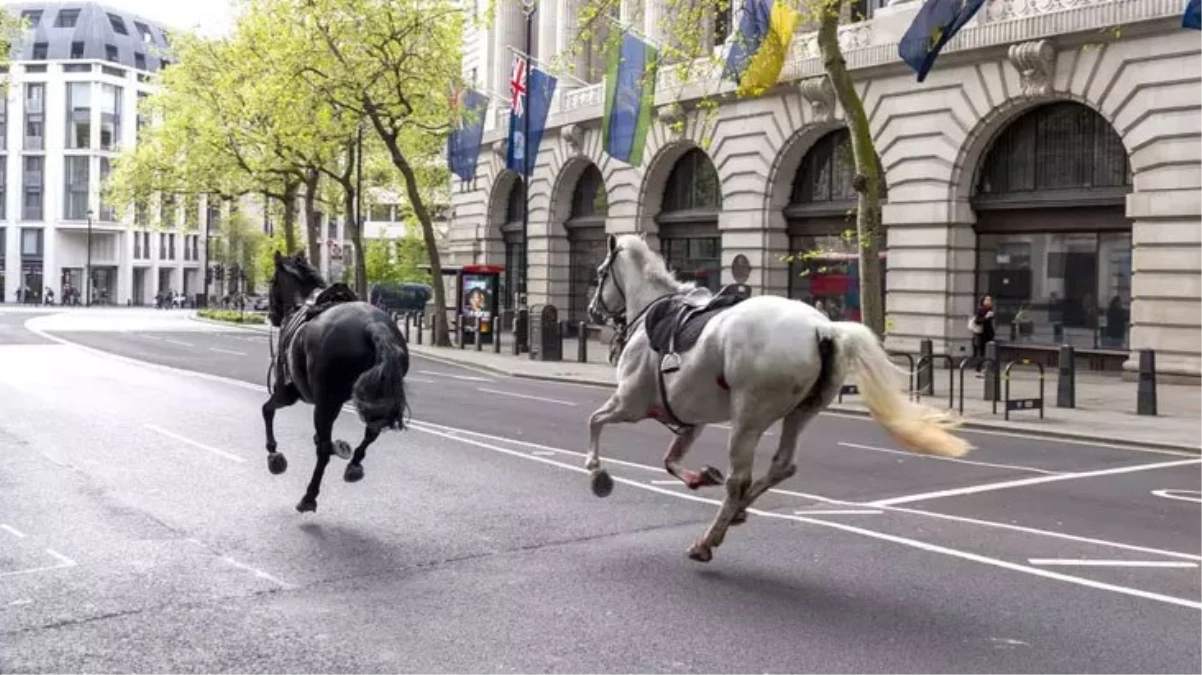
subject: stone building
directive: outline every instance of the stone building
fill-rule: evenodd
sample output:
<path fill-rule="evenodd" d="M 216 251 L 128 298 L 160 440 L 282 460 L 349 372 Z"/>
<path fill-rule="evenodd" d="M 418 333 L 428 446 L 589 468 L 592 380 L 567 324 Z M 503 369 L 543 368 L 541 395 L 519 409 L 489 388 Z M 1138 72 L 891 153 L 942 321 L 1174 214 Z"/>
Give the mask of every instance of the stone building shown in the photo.
<path fill-rule="evenodd" d="M 919 339 L 934 339 L 936 353 L 962 354 L 970 342 L 966 323 L 978 297 L 988 293 L 998 299 L 998 339 L 1038 355 L 1066 342 L 1089 354 L 1095 367 L 1133 369 L 1142 348 L 1155 348 L 1160 372 L 1197 379 L 1202 337 L 1202 69 L 1199 34 L 1181 27 L 1182 0 L 990 0 L 948 46 L 923 84 L 899 59 L 897 43 L 921 5 L 917 1 L 867 8 L 868 19 L 841 27 L 840 39 L 867 110 L 885 177 L 886 295 L 890 347 L 916 352 Z M 735 262 L 753 290 L 821 303 L 836 319 L 857 317 L 854 267 L 839 253 L 855 202 L 842 113 L 822 70 L 812 32 L 798 32 L 777 87 L 755 99 L 737 99 L 730 84 L 696 73 L 683 83 L 673 69 L 661 69 L 654 119 L 641 166 L 623 164 L 601 151 L 604 55 L 594 48 L 568 60 L 573 79 L 562 76 L 530 185 L 529 252 L 530 303 L 550 302 L 574 320 L 582 319 L 607 233 L 645 233 L 681 276 L 714 286 L 734 281 Z M 517 0 L 502 0 L 492 29 L 467 36 L 466 74 L 494 94 L 474 182 L 455 182 L 448 262 L 506 264 L 509 289 L 521 254 L 522 199 L 518 175 L 505 169 L 510 47 L 523 44 L 524 21 Z M 533 54 L 546 60 L 572 44 L 577 0 L 554 0 L 539 8 Z M 623 5 L 621 18 L 654 39 L 664 0 L 643 0 L 643 6 Z M 714 21 L 713 45 L 719 55 L 733 20 Z M 829 251 L 821 260 L 785 262 L 791 251 Z M 705 95 L 720 102 L 716 114 L 699 111 L 695 102 Z"/>

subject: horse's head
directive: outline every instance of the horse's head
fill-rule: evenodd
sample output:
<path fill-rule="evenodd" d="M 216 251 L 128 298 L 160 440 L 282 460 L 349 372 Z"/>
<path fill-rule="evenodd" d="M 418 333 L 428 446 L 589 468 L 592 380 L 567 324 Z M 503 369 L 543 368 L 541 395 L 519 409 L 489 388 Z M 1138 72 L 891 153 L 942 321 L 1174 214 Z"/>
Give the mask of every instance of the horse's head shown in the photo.
<path fill-rule="evenodd" d="M 285 317 L 296 307 L 304 303 L 314 289 L 325 288 L 325 283 L 320 274 L 306 259 L 302 251 L 290 256 L 284 256 L 277 250 L 274 255 L 274 272 L 270 281 L 269 304 L 268 317 L 272 325 L 278 327 L 282 324 Z"/>
<path fill-rule="evenodd" d="M 598 267 L 596 287 L 588 308 L 588 314 L 596 323 L 603 323 L 608 320 L 620 321 L 624 318 L 626 310 L 626 296 L 620 280 L 621 273 L 615 269 L 619 262 L 619 255 L 624 249 L 618 245 L 617 238 L 611 234 L 608 238 L 608 252 L 606 258 Z"/>

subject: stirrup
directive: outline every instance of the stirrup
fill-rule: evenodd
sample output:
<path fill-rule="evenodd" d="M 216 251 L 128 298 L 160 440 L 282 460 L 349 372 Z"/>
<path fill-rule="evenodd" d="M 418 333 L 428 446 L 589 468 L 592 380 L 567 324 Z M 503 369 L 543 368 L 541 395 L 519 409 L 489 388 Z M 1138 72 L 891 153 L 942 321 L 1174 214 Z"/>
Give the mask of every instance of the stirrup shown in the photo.
<path fill-rule="evenodd" d="M 663 373 L 670 373 L 679 370 L 681 366 L 681 358 L 677 353 L 673 352 L 667 354 L 661 359 L 660 370 Z"/>

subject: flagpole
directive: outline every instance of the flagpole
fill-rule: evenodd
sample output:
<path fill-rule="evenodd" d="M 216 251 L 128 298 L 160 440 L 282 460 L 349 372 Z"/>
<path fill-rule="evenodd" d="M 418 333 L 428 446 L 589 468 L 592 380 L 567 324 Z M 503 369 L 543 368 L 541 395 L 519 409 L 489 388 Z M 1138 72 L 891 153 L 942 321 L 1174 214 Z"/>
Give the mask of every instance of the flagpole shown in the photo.
<path fill-rule="evenodd" d="M 543 67 L 544 71 L 550 73 L 552 69 L 548 63 L 532 56 L 510 45 L 509 50 L 514 54 L 523 58 L 532 63 L 536 63 Z M 583 87 L 591 86 L 591 83 L 575 76 L 570 73 L 561 71 L 557 76 L 570 80 Z"/>
<path fill-rule="evenodd" d="M 528 280 L 529 272 L 529 238 L 530 182 L 532 171 L 532 159 L 529 155 L 530 111 L 531 106 L 530 91 L 530 71 L 531 65 L 528 60 L 525 68 L 526 90 L 523 95 L 525 99 L 523 115 L 522 166 L 523 215 L 522 220 L 522 254 L 517 305 L 520 326 L 518 335 L 515 336 L 515 342 L 529 349 Z M 528 55 L 532 50 L 533 17 L 537 9 L 537 0 L 521 0 L 525 21 L 524 52 Z"/>

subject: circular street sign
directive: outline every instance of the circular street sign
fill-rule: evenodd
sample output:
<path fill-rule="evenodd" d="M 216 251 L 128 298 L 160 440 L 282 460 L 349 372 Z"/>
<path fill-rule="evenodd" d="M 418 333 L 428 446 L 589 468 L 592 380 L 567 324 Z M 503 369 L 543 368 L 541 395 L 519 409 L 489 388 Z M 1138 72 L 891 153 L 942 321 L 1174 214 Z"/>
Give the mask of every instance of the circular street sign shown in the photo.
<path fill-rule="evenodd" d="M 745 284 L 750 275 L 751 269 L 750 262 L 744 254 L 738 254 L 734 259 L 732 263 L 732 273 L 736 283 Z"/>

